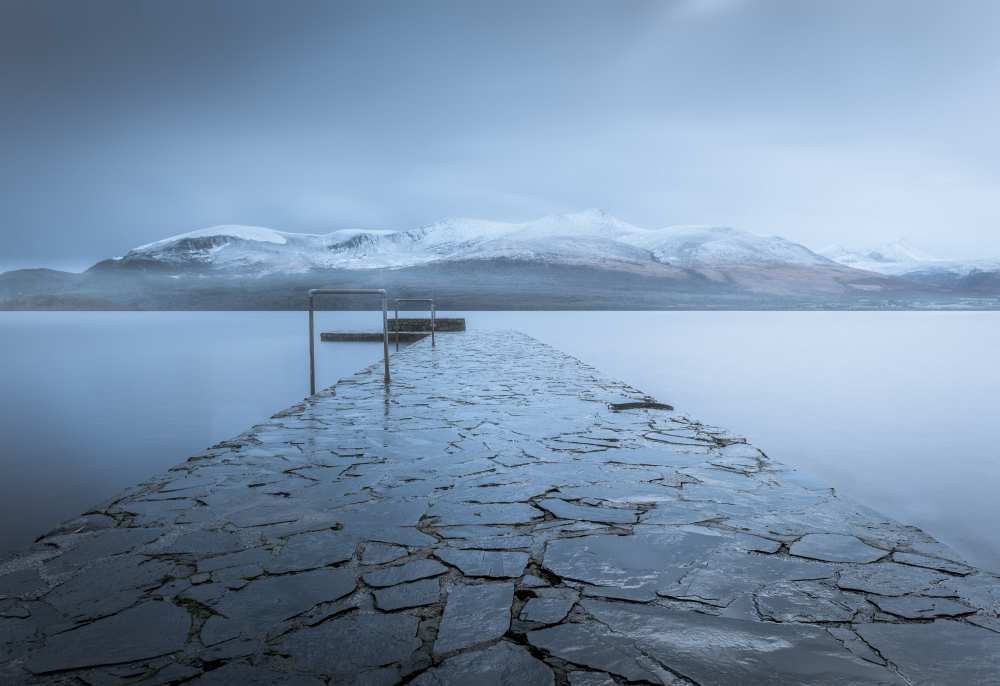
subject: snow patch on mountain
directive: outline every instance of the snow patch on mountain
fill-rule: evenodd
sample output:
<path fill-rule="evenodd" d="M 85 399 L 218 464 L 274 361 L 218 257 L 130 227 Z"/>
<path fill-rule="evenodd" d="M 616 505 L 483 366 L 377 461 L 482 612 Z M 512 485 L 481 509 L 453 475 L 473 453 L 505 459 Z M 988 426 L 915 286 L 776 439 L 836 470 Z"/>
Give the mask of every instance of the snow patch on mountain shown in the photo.
<path fill-rule="evenodd" d="M 954 260 L 931 257 L 911 247 L 901 240 L 897 240 L 874 249 L 862 250 L 851 250 L 835 244 L 818 252 L 837 263 L 856 269 L 894 276 L 902 276 L 918 274 L 951 274 L 957 276 L 965 276 L 976 271 L 993 271 L 1000 270 L 1000 260 Z"/>
<path fill-rule="evenodd" d="M 410 230 L 341 229 L 325 234 L 299 234 L 260 227 L 220 226 L 193 231 L 135 248 L 121 259 L 125 262 L 153 262 L 172 266 L 259 273 L 297 273 L 318 269 L 355 269 L 404 268 L 441 261 L 505 259 L 579 265 L 607 266 L 610 262 L 621 268 L 710 268 L 731 265 L 764 265 L 835 266 L 831 261 L 798 244 L 779 237 L 765 237 L 727 227 L 687 225 L 650 229 L 635 226 L 600 210 L 554 215 L 520 224 L 458 217 Z"/>
<path fill-rule="evenodd" d="M 633 237 L 631 243 L 648 248 L 658 261 L 685 267 L 724 265 L 792 264 L 797 265 L 829 265 L 830 261 L 801 245 L 776 236 L 765 237 L 728 227 L 708 226 L 673 226 Z"/>
<path fill-rule="evenodd" d="M 280 244 L 287 244 L 287 238 L 285 233 L 268 228 L 262 227 L 242 225 L 220 225 L 196 230 L 163 239 L 134 249 L 134 251 L 144 251 L 155 250 L 156 248 L 191 239 L 214 237 L 223 237 L 236 238 L 241 240 Z"/>

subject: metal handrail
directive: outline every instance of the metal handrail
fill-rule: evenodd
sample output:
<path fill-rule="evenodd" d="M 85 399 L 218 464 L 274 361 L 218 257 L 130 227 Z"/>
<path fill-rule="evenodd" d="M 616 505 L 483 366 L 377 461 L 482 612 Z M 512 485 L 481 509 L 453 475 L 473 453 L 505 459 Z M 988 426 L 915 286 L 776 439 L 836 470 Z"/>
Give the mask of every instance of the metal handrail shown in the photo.
<path fill-rule="evenodd" d="M 395 329 L 396 351 L 399 351 L 400 337 L 399 308 L 399 303 L 411 302 L 409 303 L 420 302 L 425 302 L 430 303 L 432 348 L 436 346 L 435 334 L 436 330 L 436 312 L 433 298 L 401 298 L 395 300 Z"/>
<path fill-rule="evenodd" d="M 388 341 L 387 310 L 387 293 L 385 289 L 320 289 L 309 289 L 309 349 L 310 371 L 310 395 L 315 395 L 315 343 L 314 320 L 314 300 L 316 295 L 380 295 L 383 327 L 384 380 L 387 385 L 390 381 Z"/>

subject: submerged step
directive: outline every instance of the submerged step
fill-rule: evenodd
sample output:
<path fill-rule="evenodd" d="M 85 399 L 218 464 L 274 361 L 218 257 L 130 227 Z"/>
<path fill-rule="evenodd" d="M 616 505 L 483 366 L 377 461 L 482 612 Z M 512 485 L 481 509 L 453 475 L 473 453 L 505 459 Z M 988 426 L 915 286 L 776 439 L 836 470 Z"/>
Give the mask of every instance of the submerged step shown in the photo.
<path fill-rule="evenodd" d="M 320 332 L 320 340 L 324 342 L 382 342 L 383 338 L 383 332 L 338 332 Z M 431 335 L 429 331 L 424 332 L 414 331 L 402 331 L 398 333 L 398 341 L 409 343 L 418 341 L 425 337 Z M 390 343 L 396 341 L 397 335 L 394 331 L 390 331 L 389 336 Z"/>
<path fill-rule="evenodd" d="M 426 332 L 430 331 L 431 325 L 431 318 L 406 318 L 400 317 L 398 320 L 398 327 L 401 332 L 408 331 L 417 331 Z M 439 317 L 434 320 L 436 332 L 454 332 L 466 330 L 466 322 L 465 318 L 445 318 Z M 390 317 L 388 320 L 388 327 L 390 332 L 394 332 L 397 327 L 397 319 Z"/>
<path fill-rule="evenodd" d="M 397 319 L 392 317 L 387 320 L 390 341 L 396 341 L 398 328 L 398 341 L 407 343 L 415 342 L 430 334 L 431 330 L 431 318 L 405 318 L 401 317 Z M 326 342 L 381 342 L 384 337 L 381 331 L 356 332 L 351 331 L 321 332 L 320 340 Z M 466 332 L 466 318 L 435 318 L 434 323 L 435 333 Z"/>

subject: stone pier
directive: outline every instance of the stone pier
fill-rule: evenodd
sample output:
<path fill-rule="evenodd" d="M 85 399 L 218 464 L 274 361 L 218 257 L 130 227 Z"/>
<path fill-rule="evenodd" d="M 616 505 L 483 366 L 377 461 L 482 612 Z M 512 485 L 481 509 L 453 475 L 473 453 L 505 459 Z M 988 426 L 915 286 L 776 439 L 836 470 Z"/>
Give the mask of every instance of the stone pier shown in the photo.
<path fill-rule="evenodd" d="M 0 564 L 0 683 L 114 686 L 128 684 L 359 684 L 585 686 L 620 684 L 1000 684 L 1000 579 L 971 567 L 926 534 L 848 500 L 719 429 L 696 422 L 560 352 L 518 333 L 472 331 L 417 343 L 392 357 L 392 384 L 383 386 L 380 366 L 371 367 L 64 525 Z"/>

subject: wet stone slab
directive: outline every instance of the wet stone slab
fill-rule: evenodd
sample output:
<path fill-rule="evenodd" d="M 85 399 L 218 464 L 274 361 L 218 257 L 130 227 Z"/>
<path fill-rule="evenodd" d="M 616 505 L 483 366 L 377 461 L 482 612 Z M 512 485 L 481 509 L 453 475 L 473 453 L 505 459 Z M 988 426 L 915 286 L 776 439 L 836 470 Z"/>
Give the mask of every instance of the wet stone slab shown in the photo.
<path fill-rule="evenodd" d="M 440 575 L 447 572 L 447 568 L 437 561 L 428 559 L 421 559 L 367 573 L 362 578 L 367 585 L 377 588 L 387 587 L 421 579 Z"/>
<path fill-rule="evenodd" d="M 475 585 L 455 584 L 449 588 L 447 600 L 434 646 L 434 655 L 441 655 L 498 639 L 504 635 L 509 628 L 514 589 L 513 583 L 491 582 Z"/>
<path fill-rule="evenodd" d="M 881 655 L 898 666 L 899 672 L 913 684 L 996 684 L 1000 678 L 1000 634 L 962 622 L 950 620 L 937 620 L 929 623 L 878 623 L 858 625 L 854 628 L 867 643 L 877 647 Z"/>
<path fill-rule="evenodd" d="M 203 644 L 212 645 L 241 636 L 252 636 L 259 633 L 262 627 L 270 628 L 304 613 L 318 605 L 335 601 L 349 594 L 355 589 L 356 581 L 354 574 L 348 569 L 321 570 L 302 573 L 258 578 L 237 589 L 227 591 L 218 602 L 211 603 L 208 609 L 213 613 L 205 623 L 201 633 Z"/>
<path fill-rule="evenodd" d="M 547 498 L 539 501 L 539 506 L 548 511 L 557 517 L 565 519 L 576 519 L 595 522 L 626 524 L 634 524 L 638 518 L 638 514 L 631 510 L 595 507 L 567 502 L 563 500 Z"/>
<path fill-rule="evenodd" d="M 822 629 L 793 624 L 765 623 L 718 617 L 692 612 L 681 612 L 645 605 L 614 603 L 597 600 L 583 600 L 583 610 L 596 620 L 592 626 L 598 635 L 588 636 L 583 624 L 562 626 L 530 633 L 529 640 L 536 646 L 550 650 L 572 661 L 583 658 L 583 653 L 593 651 L 587 658 L 593 666 L 629 679 L 658 680 L 662 670 L 705 684 L 740 684 L 793 683 L 826 684 L 861 683 L 904 684 L 899 678 L 842 650 L 838 642 Z M 613 636 L 618 643 L 615 650 L 602 649 L 601 632 Z"/>
<path fill-rule="evenodd" d="M 868 545 L 854 536 L 831 533 L 819 533 L 804 536 L 790 546 L 790 553 L 797 556 L 832 562 L 851 562 L 864 563 L 873 562 L 888 555 L 886 551 Z"/>
<path fill-rule="evenodd" d="M 331 620 L 314 627 L 310 627 L 291 632 L 278 643 L 279 649 L 290 656 L 293 669 L 298 671 L 331 677 L 335 684 L 396 683 L 404 672 L 412 670 L 419 660 L 416 654 L 422 644 L 418 636 L 419 618 L 400 613 L 388 614 L 371 614 L 357 613 Z"/>
<path fill-rule="evenodd" d="M 882 612 L 906 619 L 929 619 L 953 617 L 972 614 L 976 611 L 965 604 L 949 598 L 936 598 L 917 596 L 905 596 L 884 598 L 873 597 L 872 601 Z"/>
<path fill-rule="evenodd" d="M 575 671 L 571 671 L 568 675 L 569 686 L 615 686 L 615 682 L 611 676 L 605 673 L 597 672 Z"/>
<path fill-rule="evenodd" d="M 995 575 L 975 569 L 931 537 L 846 499 L 716 427 L 701 424 L 529 337 L 517 333 L 470 331 L 415 344 L 395 355 L 388 389 L 377 364 L 56 528 L 28 549 L 0 561 L 0 683 L 7 684 L 452 684 L 603 685 L 631 682 L 666 684 L 984 684 L 1000 682 L 1000 583 Z"/>
<path fill-rule="evenodd" d="M 438 579 L 431 578 L 375 590 L 373 594 L 376 608 L 385 611 L 389 611 L 437 604 L 440 597 L 440 583 Z"/>
<path fill-rule="evenodd" d="M 401 546 L 387 544 L 375 542 L 366 545 L 360 559 L 362 564 L 382 564 L 392 562 L 406 556 L 408 553 L 407 549 Z"/>
<path fill-rule="evenodd" d="M 32 653 L 26 664 L 27 669 L 36 674 L 93 666 L 125 663 L 175 652 L 182 648 L 188 637 L 190 618 L 183 609 L 165 602 L 148 602 L 75 629 L 50 636 L 44 647 Z"/>
<path fill-rule="evenodd" d="M 520 613 L 520 620 L 540 624 L 556 624 L 564 619 L 578 599 L 578 593 L 571 589 L 559 588 L 542 588 L 534 591 L 533 596 L 524 605 Z"/>
<path fill-rule="evenodd" d="M 521 576 L 530 558 L 527 552 L 518 552 L 446 548 L 437 549 L 435 554 L 440 559 L 449 564 L 459 568 L 463 575 L 471 577 L 487 577 L 508 578 Z"/>
<path fill-rule="evenodd" d="M 437 666 L 419 675 L 412 683 L 416 686 L 441 686 L 463 684 L 474 684 L 481 686 L 550 686 L 554 685 L 554 673 L 545 663 L 535 658 L 525 648 L 502 641 L 487 648 L 469 651 L 447 659 Z"/>

